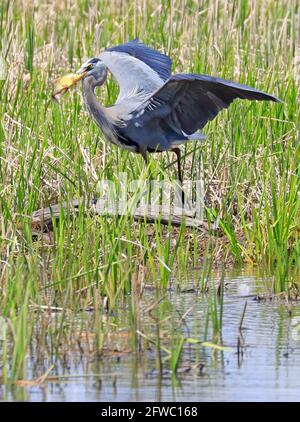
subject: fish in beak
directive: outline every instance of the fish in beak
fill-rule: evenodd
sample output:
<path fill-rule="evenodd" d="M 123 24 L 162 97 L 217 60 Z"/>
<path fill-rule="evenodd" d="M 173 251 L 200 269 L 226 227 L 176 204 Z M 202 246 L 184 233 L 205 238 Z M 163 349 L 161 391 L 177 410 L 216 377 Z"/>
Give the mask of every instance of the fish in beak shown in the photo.
<path fill-rule="evenodd" d="M 74 86 L 82 79 L 86 76 L 87 72 L 83 72 L 79 74 L 70 73 L 63 76 L 59 78 L 54 80 L 53 83 L 54 87 L 52 95 L 52 99 L 58 101 L 58 97 L 65 94 L 72 86 Z"/>

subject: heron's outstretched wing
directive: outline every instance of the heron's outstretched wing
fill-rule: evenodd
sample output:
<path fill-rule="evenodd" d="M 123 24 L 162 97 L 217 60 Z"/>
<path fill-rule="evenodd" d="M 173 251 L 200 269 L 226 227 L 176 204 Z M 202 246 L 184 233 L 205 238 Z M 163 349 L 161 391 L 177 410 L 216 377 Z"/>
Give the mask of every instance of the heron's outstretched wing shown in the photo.
<path fill-rule="evenodd" d="M 221 109 L 228 108 L 235 98 L 254 100 L 269 100 L 277 102 L 280 100 L 273 96 L 244 85 L 218 78 L 205 75 L 191 74 L 175 74 L 147 100 L 137 109 L 135 116 L 140 119 L 145 123 L 153 118 L 157 118 L 161 117 L 168 126 L 178 133 L 192 134 L 197 130 L 203 128 L 208 121 L 213 119 Z"/>
<path fill-rule="evenodd" d="M 136 39 L 125 44 L 113 47 L 100 54 L 99 57 L 109 69 L 119 84 L 120 92 L 117 103 L 126 98 L 138 95 L 144 95 L 156 91 L 171 75 L 171 67 L 172 63 L 169 57 L 145 45 L 137 39 Z"/>

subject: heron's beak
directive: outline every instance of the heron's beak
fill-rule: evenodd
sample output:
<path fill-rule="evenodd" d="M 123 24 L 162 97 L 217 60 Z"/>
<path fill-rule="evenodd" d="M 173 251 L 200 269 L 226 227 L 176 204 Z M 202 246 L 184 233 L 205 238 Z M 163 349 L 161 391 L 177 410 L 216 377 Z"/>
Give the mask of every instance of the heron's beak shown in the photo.
<path fill-rule="evenodd" d="M 79 74 L 77 73 L 75 74 L 71 73 L 64 76 L 53 81 L 54 89 L 52 94 L 52 98 L 57 101 L 57 96 L 62 95 L 67 92 L 69 88 L 76 85 L 79 81 L 85 77 L 88 72 L 86 71 L 85 71 Z"/>

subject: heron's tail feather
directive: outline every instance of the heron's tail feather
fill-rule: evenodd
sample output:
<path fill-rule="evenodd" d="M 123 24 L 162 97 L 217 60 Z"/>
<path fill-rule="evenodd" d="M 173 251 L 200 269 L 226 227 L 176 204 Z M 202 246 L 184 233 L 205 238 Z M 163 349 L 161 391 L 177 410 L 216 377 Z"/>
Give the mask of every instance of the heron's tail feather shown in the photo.
<path fill-rule="evenodd" d="M 205 135 L 202 133 L 193 133 L 195 134 L 188 135 L 188 140 L 204 140 L 206 139 L 206 135 Z"/>
<path fill-rule="evenodd" d="M 179 145 L 185 144 L 186 143 L 192 140 L 195 141 L 203 140 L 206 139 L 206 135 L 203 134 L 198 132 L 190 135 L 185 134 L 186 137 L 182 139 L 176 139 L 171 141 L 168 149 L 170 149 Z"/>

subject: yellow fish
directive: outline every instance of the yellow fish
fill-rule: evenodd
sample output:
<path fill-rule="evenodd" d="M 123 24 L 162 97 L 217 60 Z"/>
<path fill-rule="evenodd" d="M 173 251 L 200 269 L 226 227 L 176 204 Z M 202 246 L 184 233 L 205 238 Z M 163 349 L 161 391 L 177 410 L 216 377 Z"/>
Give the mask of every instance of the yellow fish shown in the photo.
<path fill-rule="evenodd" d="M 52 94 L 52 98 L 57 101 L 57 96 L 65 94 L 68 90 L 71 87 L 77 84 L 78 81 L 82 79 L 85 75 L 85 71 L 84 73 L 77 75 L 79 74 L 70 73 L 63 76 L 53 81 L 54 89 Z"/>

